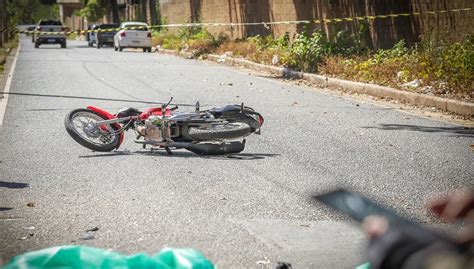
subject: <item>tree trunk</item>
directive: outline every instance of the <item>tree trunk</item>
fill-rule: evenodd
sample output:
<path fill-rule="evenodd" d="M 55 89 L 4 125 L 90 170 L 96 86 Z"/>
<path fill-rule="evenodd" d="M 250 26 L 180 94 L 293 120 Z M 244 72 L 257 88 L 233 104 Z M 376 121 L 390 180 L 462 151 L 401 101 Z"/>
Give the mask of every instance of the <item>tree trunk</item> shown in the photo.
<path fill-rule="evenodd" d="M 117 0 L 111 0 L 111 4 L 112 18 L 112 23 L 119 23 L 120 21 L 119 17 L 118 10 Z"/>
<path fill-rule="evenodd" d="M 143 21 L 143 22 L 147 22 L 147 0 L 140 0 L 140 11 L 141 15 L 139 19 Z"/>
<path fill-rule="evenodd" d="M 6 30 L 8 29 L 7 7 L 7 0 L 0 0 L 0 32 L 1 30 L 0 37 L 0 47 L 3 47 L 3 44 L 8 42 L 8 34 Z"/>
<path fill-rule="evenodd" d="M 150 22 L 148 22 L 152 25 L 157 25 L 158 23 L 156 4 L 156 0 L 148 0 L 148 5 L 150 12 L 149 11 L 150 17 Z"/>

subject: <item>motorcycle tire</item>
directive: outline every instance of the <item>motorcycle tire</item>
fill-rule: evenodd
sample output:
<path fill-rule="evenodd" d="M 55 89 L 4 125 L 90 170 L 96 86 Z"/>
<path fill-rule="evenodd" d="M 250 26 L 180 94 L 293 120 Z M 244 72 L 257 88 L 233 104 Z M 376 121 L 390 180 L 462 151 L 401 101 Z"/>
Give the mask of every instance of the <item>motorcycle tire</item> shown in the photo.
<path fill-rule="evenodd" d="M 68 133 L 76 142 L 85 147 L 92 150 L 102 152 L 108 152 L 113 150 L 117 147 L 120 140 L 120 134 L 110 133 L 110 131 L 114 132 L 118 131 L 112 126 L 107 124 L 95 129 L 89 126 L 89 130 L 85 131 L 88 126 L 84 126 L 85 122 L 81 121 L 82 126 L 74 125 L 74 120 L 80 116 L 90 121 L 107 120 L 96 112 L 86 109 L 77 109 L 69 112 L 65 119 L 65 127 Z M 88 135 L 87 132 L 95 132 L 91 135 Z"/>
<path fill-rule="evenodd" d="M 213 125 L 205 127 L 190 127 L 188 131 L 189 136 L 194 139 L 200 141 L 208 141 L 228 139 L 233 139 L 242 137 L 246 136 L 251 133 L 251 129 L 249 125 L 245 123 L 237 122 L 233 122 L 235 123 L 231 123 L 220 125 Z"/>

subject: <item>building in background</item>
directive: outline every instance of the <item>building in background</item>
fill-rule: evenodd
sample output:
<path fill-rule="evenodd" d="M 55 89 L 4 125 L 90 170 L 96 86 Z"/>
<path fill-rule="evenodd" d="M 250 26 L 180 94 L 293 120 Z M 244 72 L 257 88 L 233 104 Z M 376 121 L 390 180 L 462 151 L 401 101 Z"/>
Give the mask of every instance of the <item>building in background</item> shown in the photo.
<path fill-rule="evenodd" d="M 85 19 L 77 15 L 77 12 L 84 7 L 81 0 L 56 0 L 59 5 L 60 18 L 63 23 L 71 28 L 72 30 L 87 29 L 88 25 L 94 23 L 109 23 L 113 21 L 113 13 L 111 10 L 110 14 L 106 14 L 103 18 L 98 21 L 89 22 Z M 116 0 L 117 2 L 116 11 L 119 17 L 125 17 L 127 4 L 129 2 L 134 2 L 131 0 Z"/>

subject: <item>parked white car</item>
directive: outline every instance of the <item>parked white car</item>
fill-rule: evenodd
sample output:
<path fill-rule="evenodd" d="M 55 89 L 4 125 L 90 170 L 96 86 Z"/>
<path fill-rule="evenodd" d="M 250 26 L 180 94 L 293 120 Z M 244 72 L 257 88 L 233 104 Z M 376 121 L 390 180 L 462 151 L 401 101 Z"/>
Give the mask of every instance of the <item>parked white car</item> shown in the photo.
<path fill-rule="evenodd" d="M 125 48 L 143 48 L 143 52 L 151 52 L 152 43 L 151 32 L 149 31 L 149 27 L 146 23 L 138 22 L 123 22 L 120 26 L 120 30 L 115 34 L 114 39 L 114 50 L 117 51 L 117 50 L 121 51 Z"/>

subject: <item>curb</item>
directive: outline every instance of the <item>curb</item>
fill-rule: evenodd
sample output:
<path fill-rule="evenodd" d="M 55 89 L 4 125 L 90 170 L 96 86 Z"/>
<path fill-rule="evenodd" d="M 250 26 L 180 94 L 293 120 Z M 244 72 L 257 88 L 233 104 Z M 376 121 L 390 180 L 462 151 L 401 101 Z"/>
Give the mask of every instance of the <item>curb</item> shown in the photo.
<path fill-rule="evenodd" d="M 247 60 L 228 57 L 223 57 L 219 55 L 209 54 L 206 59 L 232 66 L 237 65 L 259 71 L 269 72 L 273 74 L 290 78 L 302 79 L 328 87 L 342 88 L 354 92 L 381 98 L 391 99 L 403 101 L 413 105 L 419 105 L 429 107 L 434 107 L 438 109 L 466 116 L 474 116 L 474 103 L 439 97 L 426 95 L 399 90 L 393 88 L 366 83 L 349 81 L 320 75 L 295 71 L 287 68 L 270 66 L 253 62 Z M 191 58 L 192 54 L 188 52 L 180 52 L 172 50 L 163 49 L 159 49 L 159 53 L 168 54 L 187 58 Z"/>

